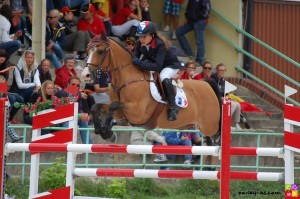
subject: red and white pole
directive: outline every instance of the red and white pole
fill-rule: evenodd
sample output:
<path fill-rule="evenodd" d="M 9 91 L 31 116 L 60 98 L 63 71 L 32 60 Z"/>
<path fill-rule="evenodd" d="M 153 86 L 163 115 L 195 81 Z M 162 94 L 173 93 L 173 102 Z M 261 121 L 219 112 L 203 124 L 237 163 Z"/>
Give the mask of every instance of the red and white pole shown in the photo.
<path fill-rule="evenodd" d="M 221 144 L 221 172 L 220 191 L 220 198 L 223 199 L 229 199 L 230 197 L 230 155 L 231 135 L 231 101 L 227 99 L 226 99 L 223 104 L 222 109 L 223 107 L 222 116 L 222 124 L 221 137 L 222 135 Z"/>
<path fill-rule="evenodd" d="M 7 118 L 8 120 L 8 102 L 6 98 L 0 98 L 0 160 L 0 194 L 1 198 L 4 198 L 4 193 L 5 195 L 4 188 L 5 181 L 6 163 L 5 149 L 6 135 L 7 127 L 8 123 Z"/>

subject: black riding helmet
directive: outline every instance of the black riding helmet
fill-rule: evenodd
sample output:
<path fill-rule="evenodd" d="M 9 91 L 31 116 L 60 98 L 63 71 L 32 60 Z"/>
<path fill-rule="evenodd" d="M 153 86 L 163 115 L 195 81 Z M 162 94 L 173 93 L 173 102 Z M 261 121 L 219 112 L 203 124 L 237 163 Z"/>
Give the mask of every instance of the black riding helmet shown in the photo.
<path fill-rule="evenodd" d="M 156 27 L 152 22 L 148 21 L 143 21 L 141 22 L 140 22 L 137 28 L 137 31 L 136 36 L 144 36 L 148 34 L 153 35 L 151 34 L 156 34 Z"/>

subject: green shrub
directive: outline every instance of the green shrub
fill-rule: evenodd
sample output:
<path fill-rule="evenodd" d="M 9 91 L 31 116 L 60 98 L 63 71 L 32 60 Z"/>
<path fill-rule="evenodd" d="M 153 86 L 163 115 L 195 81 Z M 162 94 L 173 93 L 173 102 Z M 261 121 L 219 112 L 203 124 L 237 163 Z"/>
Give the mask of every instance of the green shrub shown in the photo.
<path fill-rule="evenodd" d="M 124 198 L 126 195 L 126 180 L 121 178 L 116 178 L 112 179 L 110 184 L 108 186 L 106 190 L 106 195 L 109 197 L 120 198 Z"/>

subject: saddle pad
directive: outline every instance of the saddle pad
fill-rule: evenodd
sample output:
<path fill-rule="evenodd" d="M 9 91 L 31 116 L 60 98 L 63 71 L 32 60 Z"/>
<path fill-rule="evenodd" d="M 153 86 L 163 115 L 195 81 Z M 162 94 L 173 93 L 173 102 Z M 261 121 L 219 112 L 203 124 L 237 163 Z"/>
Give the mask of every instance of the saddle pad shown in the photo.
<path fill-rule="evenodd" d="M 178 106 L 182 108 L 186 108 L 188 105 L 188 101 L 185 93 L 183 89 L 177 86 L 176 87 L 176 92 L 175 101 L 177 105 Z M 158 102 L 167 104 L 167 102 L 163 100 L 154 82 L 150 82 L 150 91 L 153 98 Z M 153 80 L 153 72 L 150 72 L 150 80 Z"/>

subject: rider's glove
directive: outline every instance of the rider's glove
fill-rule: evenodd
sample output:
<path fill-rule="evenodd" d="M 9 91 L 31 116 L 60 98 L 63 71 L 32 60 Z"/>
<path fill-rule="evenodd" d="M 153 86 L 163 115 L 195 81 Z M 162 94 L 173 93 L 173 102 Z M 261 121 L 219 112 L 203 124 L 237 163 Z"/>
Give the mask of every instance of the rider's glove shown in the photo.
<path fill-rule="evenodd" d="M 138 57 L 134 57 L 133 60 L 133 64 L 140 66 L 141 65 L 141 61 Z"/>

